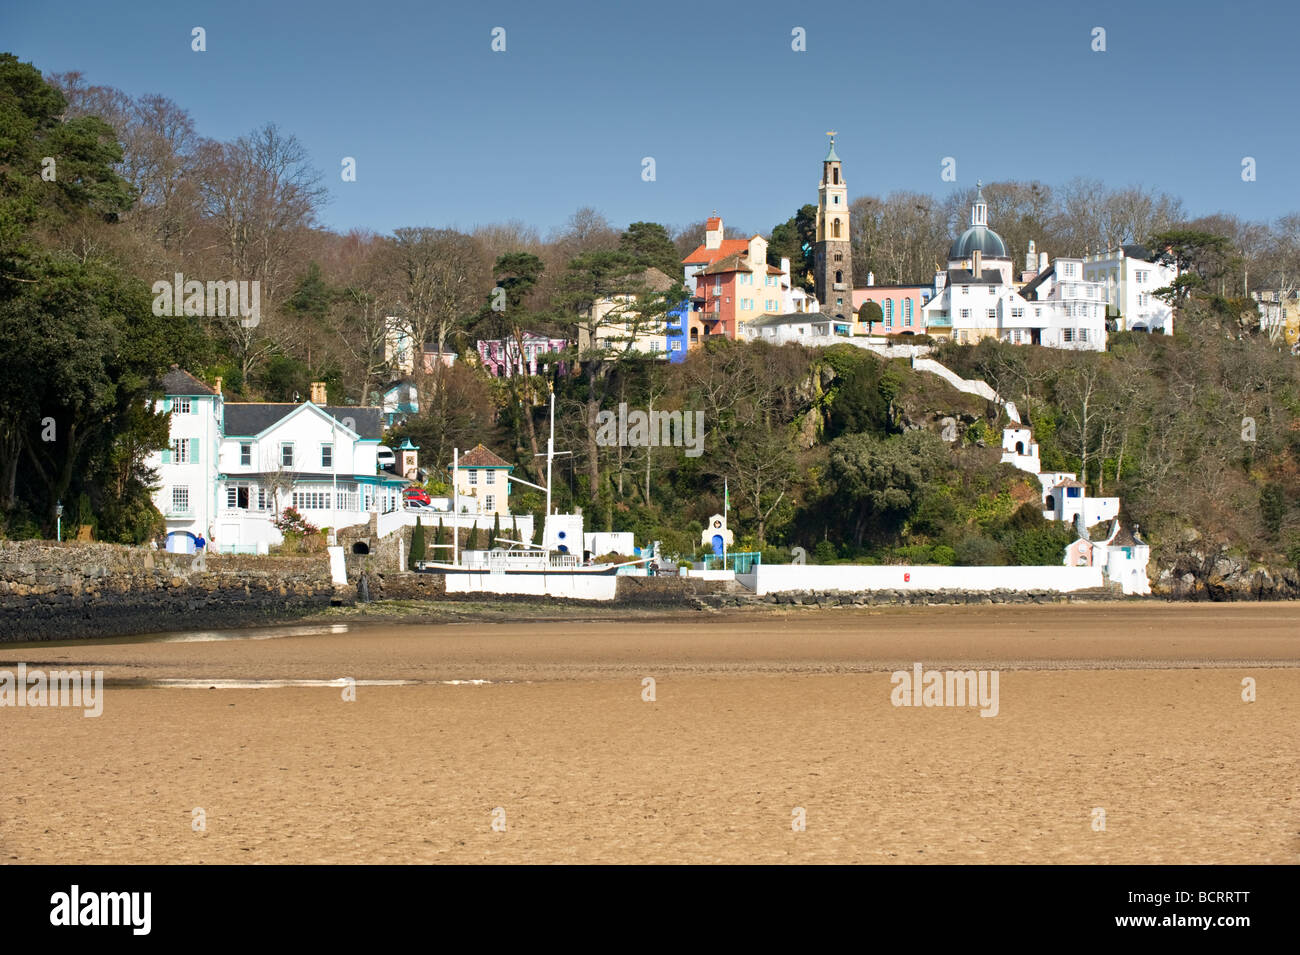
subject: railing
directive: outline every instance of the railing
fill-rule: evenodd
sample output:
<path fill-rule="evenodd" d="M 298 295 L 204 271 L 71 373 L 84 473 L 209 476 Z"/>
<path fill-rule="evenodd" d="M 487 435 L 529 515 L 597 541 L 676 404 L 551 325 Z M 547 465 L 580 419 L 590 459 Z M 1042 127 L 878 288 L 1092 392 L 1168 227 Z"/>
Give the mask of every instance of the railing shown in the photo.
<path fill-rule="evenodd" d="M 258 555 L 257 545 L 251 544 L 218 544 L 218 552 L 222 554 L 241 555 Z"/>
<path fill-rule="evenodd" d="M 736 552 L 727 554 L 725 558 L 718 555 L 706 555 L 704 559 L 704 570 L 725 570 L 729 564 L 736 574 L 744 574 L 752 572 L 753 567 L 761 563 L 761 552 Z"/>

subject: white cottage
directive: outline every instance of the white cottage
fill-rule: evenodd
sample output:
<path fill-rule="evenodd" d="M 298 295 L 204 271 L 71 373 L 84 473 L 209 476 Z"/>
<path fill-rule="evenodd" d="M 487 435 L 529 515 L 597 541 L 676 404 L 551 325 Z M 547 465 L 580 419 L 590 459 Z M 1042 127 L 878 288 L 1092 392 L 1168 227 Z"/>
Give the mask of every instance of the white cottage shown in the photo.
<path fill-rule="evenodd" d="M 170 550 L 192 550 L 194 538 L 201 534 L 215 551 L 261 553 L 284 540 L 274 521 L 291 506 L 308 522 L 319 527 L 338 528 L 368 523 L 372 514 L 396 512 L 407 479 L 378 469 L 376 456 L 383 432 L 382 409 L 327 405 L 324 384 L 313 383 L 312 400 L 298 404 L 225 402 L 219 390 L 174 367 L 163 379 L 164 398 L 159 407 L 171 413 L 172 441 L 169 450 L 154 454 L 147 463 L 157 469 L 159 484 L 154 494 L 155 504 L 166 517 Z"/>

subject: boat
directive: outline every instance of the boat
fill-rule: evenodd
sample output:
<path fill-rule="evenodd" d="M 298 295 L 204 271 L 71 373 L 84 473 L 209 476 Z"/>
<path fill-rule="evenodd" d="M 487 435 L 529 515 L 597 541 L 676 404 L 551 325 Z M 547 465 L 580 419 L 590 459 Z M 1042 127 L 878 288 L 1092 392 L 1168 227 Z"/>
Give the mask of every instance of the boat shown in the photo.
<path fill-rule="evenodd" d="M 506 479 L 546 492 L 546 512 L 541 545 L 496 537 L 491 550 L 475 552 L 466 560 L 455 543 L 451 562 L 420 560 L 413 568 L 417 573 L 440 574 L 446 576 L 448 592 L 476 592 L 541 594 L 589 599 L 613 599 L 615 578 L 621 570 L 650 562 L 650 557 L 619 563 L 587 563 L 583 561 L 583 518 L 581 514 L 552 514 L 552 468 L 555 456 L 571 452 L 556 452 L 554 447 L 555 397 L 552 390 L 549 413 L 550 428 L 546 453 L 546 486 L 541 486 L 511 475 Z M 459 514 L 459 449 L 453 455 L 453 514 Z M 569 545 L 576 540 L 576 553 Z"/>

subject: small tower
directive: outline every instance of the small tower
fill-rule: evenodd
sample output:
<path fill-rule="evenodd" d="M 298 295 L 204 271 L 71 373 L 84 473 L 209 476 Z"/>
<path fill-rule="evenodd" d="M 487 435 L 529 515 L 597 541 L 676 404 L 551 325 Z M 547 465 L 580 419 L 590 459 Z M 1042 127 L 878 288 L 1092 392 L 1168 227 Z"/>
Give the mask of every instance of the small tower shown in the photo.
<path fill-rule="evenodd" d="M 410 480 L 415 480 L 418 472 L 418 455 L 419 447 L 414 445 L 407 437 L 398 448 L 399 456 L 399 465 L 398 472 L 404 477 Z"/>
<path fill-rule="evenodd" d="M 823 173 L 819 184 L 816 229 L 814 274 L 816 293 L 823 313 L 842 321 L 852 321 L 854 315 L 852 304 L 853 279 L 847 192 L 840 159 L 835 150 L 835 132 L 831 130 L 829 151 L 823 163 Z"/>

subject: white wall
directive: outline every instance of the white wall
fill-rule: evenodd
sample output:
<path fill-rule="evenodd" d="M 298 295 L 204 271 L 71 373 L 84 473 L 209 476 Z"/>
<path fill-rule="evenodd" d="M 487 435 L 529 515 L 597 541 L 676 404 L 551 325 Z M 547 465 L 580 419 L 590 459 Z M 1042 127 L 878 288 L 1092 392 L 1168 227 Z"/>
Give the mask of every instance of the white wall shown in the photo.
<path fill-rule="evenodd" d="M 614 575 L 576 574 L 525 574 L 462 573 L 445 575 L 447 593 L 487 593 L 540 595 L 587 600 L 614 600 L 618 578 Z"/>
<path fill-rule="evenodd" d="M 1103 586 L 1103 576 L 1101 567 L 1029 566 L 991 566 L 969 567 L 939 566 L 777 565 L 761 564 L 755 568 L 755 591 L 757 595 L 793 591 L 820 591 L 863 592 L 877 590 L 955 590 L 978 591 L 1009 590 L 1041 590 L 1068 592 Z"/>

